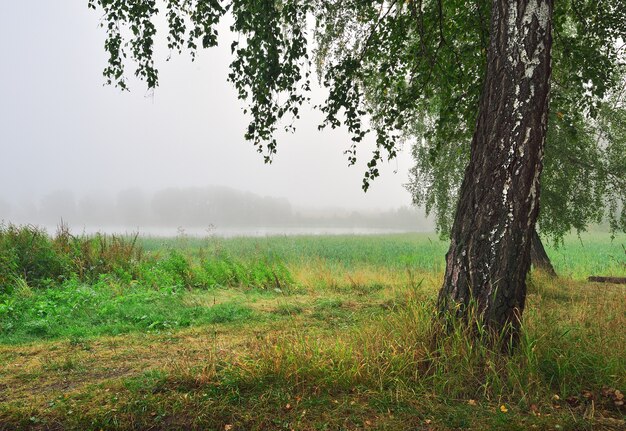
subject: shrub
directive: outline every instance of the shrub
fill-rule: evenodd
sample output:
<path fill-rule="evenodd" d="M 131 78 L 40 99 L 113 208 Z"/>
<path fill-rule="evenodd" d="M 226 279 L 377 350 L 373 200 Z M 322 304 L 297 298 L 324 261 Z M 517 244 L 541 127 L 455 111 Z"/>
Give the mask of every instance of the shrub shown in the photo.
<path fill-rule="evenodd" d="M 142 260 L 143 252 L 137 244 L 138 233 L 129 238 L 121 236 L 98 233 L 92 237 L 82 236 L 75 236 L 71 234 L 67 225 L 61 224 L 53 241 L 55 249 L 63 255 L 67 256 L 70 262 L 71 272 L 76 274 L 82 281 L 95 282 L 101 274 L 116 274 L 126 279 L 129 274 L 131 279 L 137 278 L 138 272 L 137 264 Z"/>
<path fill-rule="evenodd" d="M 0 293 L 9 293 L 20 280 L 31 287 L 42 288 L 57 284 L 75 276 L 82 282 L 96 282 L 101 274 L 112 274 L 128 282 L 138 277 L 139 270 L 138 265 L 143 257 L 142 250 L 137 244 L 137 235 L 128 239 L 124 237 L 97 233 L 94 237 L 72 235 L 66 225 L 61 224 L 55 237 L 51 238 L 43 229 L 30 225 L 18 226 L 11 224 L 6 225 L 2 224 L 0 228 Z"/>
<path fill-rule="evenodd" d="M 156 268 L 161 270 L 166 274 L 170 276 L 172 281 L 171 285 L 183 287 L 191 287 L 192 274 L 191 265 L 188 259 L 180 252 L 176 250 L 170 250 L 169 255 L 166 259 L 158 262 Z"/>
<path fill-rule="evenodd" d="M 10 225 L 0 225 L 0 282 L 6 292 L 7 286 L 12 285 L 15 279 L 21 277 L 30 285 L 37 287 L 45 287 L 52 281 L 61 281 L 66 278 L 69 261 L 66 257 L 56 251 L 47 233 L 42 229 L 31 225 L 20 226 Z"/>

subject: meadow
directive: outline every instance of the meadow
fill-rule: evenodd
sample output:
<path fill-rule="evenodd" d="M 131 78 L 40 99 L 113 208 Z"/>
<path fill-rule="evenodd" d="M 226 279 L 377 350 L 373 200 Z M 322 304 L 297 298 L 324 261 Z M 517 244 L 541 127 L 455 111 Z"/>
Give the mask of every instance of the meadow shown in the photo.
<path fill-rule="evenodd" d="M 626 286 L 587 283 L 588 275 L 626 276 L 625 236 L 595 233 L 567 237 L 560 247 L 547 247 L 560 278 L 553 279 L 535 271 L 528 275 L 529 292 L 520 347 L 507 356 L 479 342 L 471 342 L 463 327 L 456 327 L 448 337 L 433 338 L 433 316 L 447 245 L 434 234 L 405 234 L 374 236 L 313 236 L 223 239 L 212 237 L 143 238 L 96 235 L 92 237 L 73 236 L 65 227 L 53 238 L 32 227 L 1 226 L 0 233 L 0 429 L 96 430 L 100 429 L 319 430 L 353 430 L 550 429 L 557 430 L 625 429 L 623 393 L 626 386 Z"/>

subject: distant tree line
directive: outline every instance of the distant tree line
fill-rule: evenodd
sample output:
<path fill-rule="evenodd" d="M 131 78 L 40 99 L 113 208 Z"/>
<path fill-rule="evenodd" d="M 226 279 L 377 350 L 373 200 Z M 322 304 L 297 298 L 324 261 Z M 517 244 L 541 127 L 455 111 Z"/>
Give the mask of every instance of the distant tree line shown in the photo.
<path fill-rule="evenodd" d="M 57 191 L 44 196 L 38 203 L 29 202 L 12 205 L 0 198 L 0 220 L 22 223 L 42 224 L 48 226 L 57 224 L 61 219 L 75 227 L 82 225 L 93 227 L 105 226 L 144 226 L 227 227 L 355 227 L 392 228 L 414 230 L 431 229 L 432 225 L 427 222 L 422 212 L 412 208 L 402 207 L 394 210 L 361 212 L 347 209 L 335 209 L 317 210 L 295 209 L 287 199 L 259 195 L 221 186 L 170 188 L 151 193 L 147 193 L 139 189 L 129 189 L 113 194 L 95 192 L 78 198 L 70 191 Z"/>

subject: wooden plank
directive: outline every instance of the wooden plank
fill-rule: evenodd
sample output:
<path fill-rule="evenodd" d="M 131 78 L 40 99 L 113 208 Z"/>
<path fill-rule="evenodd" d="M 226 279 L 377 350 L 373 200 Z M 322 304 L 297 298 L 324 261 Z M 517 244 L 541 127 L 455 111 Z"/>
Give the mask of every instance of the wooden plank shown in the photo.
<path fill-rule="evenodd" d="M 587 281 L 594 282 L 608 283 L 619 284 L 626 284 L 626 278 L 622 277 L 614 277 L 594 276 L 590 276 Z"/>

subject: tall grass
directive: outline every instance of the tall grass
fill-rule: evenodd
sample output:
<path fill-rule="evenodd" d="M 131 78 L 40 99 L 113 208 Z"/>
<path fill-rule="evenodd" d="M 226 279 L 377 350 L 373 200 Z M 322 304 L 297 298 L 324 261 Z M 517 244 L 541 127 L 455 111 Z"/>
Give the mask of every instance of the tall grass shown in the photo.
<path fill-rule="evenodd" d="M 433 295 L 424 289 L 408 292 L 409 301 L 398 305 L 393 313 L 382 315 L 370 322 L 343 331 L 325 335 L 299 327 L 277 337 L 269 337 L 255 346 L 256 353 L 238 361 L 244 364 L 234 372 L 244 382 L 271 382 L 293 388 L 295 393 L 313 393 L 317 391 L 337 393 L 350 393 L 356 390 L 377 394 L 392 393 L 397 400 L 413 401 L 430 398 L 462 401 L 477 400 L 497 405 L 505 404 L 526 412 L 534 404 L 552 405 L 555 399 L 578 398 L 586 391 L 596 392 L 598 399 L 602 388 L 623 388 L 626 384 L 626 362 L 623 355 L 626 350 L 626 340 L 619 328 L 626 326 L 626 316 L 623 309 L 624 292 L 618 289 L 608 291 L 601 300 L 595 295 L 581 296 L 571 291 L 572 286 L 562 286 L 550 280 L 541 279 L 541 292 L 531 294 L 529 309 L 524 318 L 519 345 L 506 354 L 489 342 L 491 334 L 479 332 L 477 338 L 475 328 L 456 322 L 446 336 L 432 337 L 439 329 L 433 318 L 435 307 Z M 566 288 L 565 303 L 553 299 L 554 292 L 562 293 Z M 606 400 L 608 409 L 620 410 Z"/>
<path fill-rule="evenodd" d="M 593 429 L 604 420 L 623 428 L 622 391 L 626 384 L 625 292 L 622 286 L 594 286 L 568 276 L 554 279 L 531 273 L 519 345 L 506 355 L 487 341 L 480 325 L 471 329 L 454 321 L 443 335 L 433 317 L 442 268 L 432 261 L 445 246 L 425 236 L 341 237 L 312 237 L 226 240 L 185 238 L 172 240 L 74 236 L 62 230 L 53 238 L 33 227 L 3 226 L 0 236 L 3 285 L 0 294 L 0 342 L 11 346 L 0 347 L 0 429 L 304 429 L 435 429 Z M 591 256 L 575 278 L 603 264 L 600 260 L 620 246 L 594 239 L 598 257 Z M 623 271 L 618 264 L 601 270 Z M 90 340 L 86 337 L 121 335 Z"/>
<path fill-rule="evenodd" d="M 142 250 L 137 244 L 137 235 L 130 238 L 120 236 L 99 234 L 90 237 L 72 235 L 66 225 L 61 223 L 55 236 L 51 237 L 42 229 L 31 225 L 18 226 L 0 224 L 0 293 L 9 291 L 13 285 L 23 283 L 38 288 L 49 287 L 75 277 L 85 282 L 95 282 L 101 274 L 118 274 L 133 278 L 136 274 L 137 265 L 142 259 Z"/>
<path fill-rule="evenodd" d="M 145 253 L 138 241 L 138 235 L 126 236 L 108 235 L 99 233 L 91 236 L 72 234 L 66 225 L 61 224 L 52 238 L 43 229 L 29 225 L 21 226 L 1 224 L 0 229 L 0 293 L 10 293 L 14 287 L 23 284 L 36 288 L 54 287 L 73 279 L 89 284 L 97 283 L 102 276 L 113 277 L 126 284 L 135 283 L 155 288 L 170 287 L 202 288 L 223 287 L 239 287 L 287 290 L 293 286 L 294 282 L 288 269 L 282 261 L 269 255 L 258 254 L 244 258 L 235 258 L 233 253 L 217 248 L 203 249 L 195 259 L 188 253 L 174 248 Z"/>
<path fill-rule="evenodd" d="M 81 337 L 118 334 L 135 331 L 169 330 L 214 322 L 246 319 L 253 316 L 248 307 L 240 304 L 233 304 L 222 311 L 224 304 L 209 307 L 193 304 L 193 294 L 184 294 L 197 289 L 235 288 L 241 291 L 268 292 L 275 294 L 287 294 L 297 287 L 290 272 L 282 262 L 269 256 L 261 256 L 257 259 L 236 258 L 226 251 L 218 249 L 204 249 L 202 256 L 194 258 L 188 253 L 174 248 L 146 254 L 137 242 L 137 234 L 129 237 L 99 234 L 91 236 L 73 236 L 65 225 L 61 225 L 54 237 L 34 226 L 0 225 L 0 342 L 15 343 L 63 337 Z M 226 316 L 232 312 L 234 317 Z"/>
<path fill-rule="evenodd" d="M 402 234 L 356 236 L 280 236 L 261 238 L 217 238 L 213 237 L 159 238 L 142 237 L 138 240 L 146 251 L 156 251 L 168 248 L 183 250 L 194 256 L 201 256 L 204 250 L 220 249 L 234 256 L 253 259 L 270 255 L 280 260 L 290 267 L 297 268 L 318 262 L 341 271 L 364 267 L 400 271 L 406 270 L 439 273 L 444 270 L 444 258 L 449 242 L 441 240 L 435 233 L 408 233 Z M 546 240 L 545 245 L 559 276 L 585 280 L 590 275 L 626 276 L 626 257 L 622 245 L 626 246 L 626 234 L 616 234 L 614 238 L 609 232 L 590 232 L 579 235 L 567 235 L 562 244 L 555 245 Z"/>

